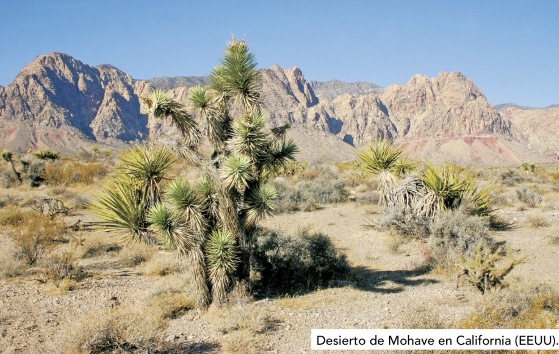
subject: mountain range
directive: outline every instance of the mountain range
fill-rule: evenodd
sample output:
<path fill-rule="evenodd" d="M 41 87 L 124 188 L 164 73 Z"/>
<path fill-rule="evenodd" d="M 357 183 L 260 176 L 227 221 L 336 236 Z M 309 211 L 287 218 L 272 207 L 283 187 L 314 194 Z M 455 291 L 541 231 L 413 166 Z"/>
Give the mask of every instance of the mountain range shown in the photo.
<path fill-rule="evenodd" d="M 297 67 L 286 69 L 275 65 L 262 70 L 262 101 L 269 126 L 291 123 L 290 135 L 300 146 L 299 160 L 346 160 L 355 158 L 354 150 L 380 137 L 393 139 L 415 158 L 481 165 L 500 165 L 557 160 L 559 151 L 559 106 L 537 109 L 508 104 L 493 107 L 480 90 L 464 74 L 441 72 L 435 79 L 416 74 L 405 84 L 384 88 L 367 82 L 347 83 L 339 81 L 306 81 L 302 71 Z M 90 66 L 61 52 L 39 56 L 22 70 L 11 84 L 0 88 L 0 148 L 21 152 L 47 147 L 71 153 L 95 145 L 121 149 L 146 139 L 164 135 L 175 136 L 177 132 L 168 122 L 152 120 L 138 99 L 157 88 L 167 91 L 175 98 L 184 102 L 189 87 L 209 82 L 207 77 L 181 77 L 138 80 L 110 65 Z"/>

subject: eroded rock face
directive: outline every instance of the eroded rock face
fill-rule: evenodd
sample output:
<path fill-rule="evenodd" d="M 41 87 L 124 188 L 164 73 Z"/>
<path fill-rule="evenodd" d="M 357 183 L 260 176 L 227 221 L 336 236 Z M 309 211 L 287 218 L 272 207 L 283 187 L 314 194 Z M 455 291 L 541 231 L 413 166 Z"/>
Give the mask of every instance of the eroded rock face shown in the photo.
<path fill-rule="evenodd" d="M 415 75 L 406 85 L 394 85 L 387 88 L 380 98 L 386 107 L 391 120 L 396 126 L 400 137 L 416 138 L 426 136 L 469 135 L 496 134 L 510 136 L 510 122 L 499 115 L 495 108 L 489 104 L 481 91 L 468 79 L 462 73 L 448 73 L 442 72 L 436 78 L 430 79 L 422 75 Z"/>
<path fill-rule="evenodd" d="M 427 158 L 443 159 L 454 152 L 451 146 L 461 145 L 464 151 L 456 155 L 456 160 L 513 163 L 532 156 L 521 151 L 553 157 L 559 152 L 559 145 L 556 141 L 559 107 L 537 110 L 529 110 L 512 106 L 503 107 L 500 112 L 488 103 L 482 92 L 464 74 L 443 72 L 433 79 L 418 74 L 403 85 L 393 85 L 385 89 L 365 82 L 349 84 L 337 81 L 308 83 L 299 68 L 283 69 L 275 65 L 262 71 L 262 105 L 270 127 L 290 123 L 298 133 L 293 135 L 298 139 L 315 136 L 306 149 L 325 150 L 318 141 L 326 141 L 321 137 L 333 137 L 347 143 L 347 151 L 340 153 L 349 157 L 353 146 L 358 147 L 379 137 L 390 138 L 409 147 L 410 153 Z M 100 143 L 115 146 L 162 135 L 178 136 L 178 132 L 169 121 L 149 119 L 138 97 L 145 96 L 155 87 L 168 88 L 171 96 L 185 103 L 189 86 L 207 82 L 207 78 L 197 77 L 159 78 L 146 81 L 132 79 L 129 75 L 109 65 L 89 66 L 65 54 L 52 53 L 38 57 L 21 71 L 14 81 L 6 87 L 0 87 L 0 146 L 21 152 L 34 148 L 49 147 L 67 151 L 75 151 L 85 144 Z M 343 143 L 335 149 L 344 150 Z"/>
<path fill-rule="evenodd" d="M 559 121 L 559 106 L 553 106 L 546 108 L 539 109 L 514 106 L 509 106 L 500 110 L 501 115 L 512 122 L 513 132 L 515 139 L 521 142 L 525 148 L 535 153 L 557 160 L 559 156 Z"/>
<path fill-rule="evenodd" d="M 92 67 L 61 53 L 52 53 L 47 55 L 40 56 L 22 70 L 13 82 L 2 90 L 0 94 L 2 102 L 0 113 L 1 140 L 9 147 L 22 151 L 32 147 L 53 146 L 67 150 L 77 149 L 81 140 L 89 140 L 103 142 L 118 141 L 127 142 L 147 138 L 147 115 L 140 114 L 140 105 L 133 78 L 123 72 L 109 65 Z"/>
<path fill-rule="evenodd" d="M 511 124 L 498 113 L 487 101 L 484 95 L 473 83 L 460 73 L 440 73 L 438 77 L 431 79 L 421 75 L 414 76 L 406 85 L 393 85 L 376 93 L 362 93 L 353 88 L 354 94 L 341 94 L 329 100 L 335 89 L 328 91 L 318 101 L 298 68 L 284 70 L 276 66 L 264 71 L 264 100 L 268 104 L 268 112 L 273 119 L 279 120 L 287 115 L 289 123 L 301 124 L 311 128 L 327 130 L 354 145 L 361 145 L 379 136 L 397 139 L 412 139 L 429 136 L 497 134 L 511 137 Z"/>

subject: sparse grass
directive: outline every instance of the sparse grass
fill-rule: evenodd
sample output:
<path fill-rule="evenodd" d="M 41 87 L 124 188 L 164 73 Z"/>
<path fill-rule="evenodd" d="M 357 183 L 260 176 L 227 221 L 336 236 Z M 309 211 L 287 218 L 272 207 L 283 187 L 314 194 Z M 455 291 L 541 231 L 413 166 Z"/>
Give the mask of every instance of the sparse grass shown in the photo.
<path fill-rule="evenodd" d="M 109 168 L 106 163 L 96 162 L 82 162 L 82 163 L 75 161 L 64 162 L 60 161 L 53 164 L 47 164 L 44 169 L 45 180 L 47 184 L 54 186 L 66 186 L 79 184 L 88 185 L 101 181 L 109 172 Z"/>
<path fill-rule="evenodd" d="M 28 266 L 24 260 L 20 258 L 15 257 L 15 250 L 11 243 L 6 245 L 0 249 L 0 277 L 16 277 L 24 273 L 24 272 Z"/>
<path fill-rule="evenodd" d="M 151 259 L 145 262 L 142 269 L 144 274 L 154 276 L 165 276 L 173 274 L 180 272 L 182 267 L 181 260 L 175 255 L 164 254 L 164 255 L 159 254 L 155 254 Z"/>
<path fill-rule="evenodd" d="M 399 253 L 400 249 L 401 246 L 411 240 L 411 238 L 404 235 L 400 233 L 393 229 L 389 229 L 388 232 L 390 236 L 390 237 L 387 238 L 386 245 L 390 253 L 395 254 Z"/>
<path fill-rule="evenodd" d="M 209 309 L 209 313 L 211 316 L 211 321 L 219 332 L 226 334 L 237 331 L 247 331 L 253 334 L 262 334 L 273 328 L 273 319 L 271 318 L 262 311 L 258 305 L 252 302 L 246 302 L 239 301 L 239 302 L 220 307 L 215 305 Z"/>
<path fill-rule="evenodd" d="M 161 317 L 159 310 L 148 306 L 133 306 L 129 307 L 120 307 L 93 312 L 71 323 L 66 329 L 61 331 L 63 346 L 63 353 L 118 353 L 139 352 L 151 353 L 163 351 L 168 344 L 164 342 L 165 329 L 167 328 L 167 321 Z"/>
<path fill-rule="evenodd" d="M 19 202 L 21 202 L 21 198 L 19 198 L 12 194 L 5 193 L 5 194 L 0 197 L 0 208 L 2 208 L 10 206 L 18 206 Z"/>
<path fill-rule="evenodd" d="M 157 252 L 157 248 L 151 245 L 143 243 L 131 243 L 126 245 L 120 250 L 119 254 L 119 258 L 123 265 L 129 267 L 134 267 L 151 259 L 154 253 Z"/>
<path fill-rule="evenodd" d="M 258 354 L 271 349 L 265 346 L 262 336 L 256 335 L 248 330 L 241 330 L 239 331 L 231 332 L 221 337 L 220 342 L 222 351 L 225 353 L 238 354 Z"/>
<path fill-rule="evenodd" d="M 551 224 L 546 216 L 541 212 L 536 211 L 528 215 L 526 221 L 529 226 L 533 228 L 545 228 L 551 226 Z"/>
<path fill-rule="evenodd" d="M 556 328 L 559 316 L 559 295 L 550 289 L 545 287 L 541 288 L 511 288 L 501 291 L 488 294 L 474 309 L 465 319 L 458 323 L 458 328 L 495 329 L 505 328 L 506 329 L 543 329 Z"/>
<path fill-rule="evenodd" d="M 163 318 L 175 319 L 180 317 L 188 311 L 194 308 L 195 304 L 195 299 L 187 294 L 184 289 L 168 289 L 155 295 L 152 299 L 153 305 L 161 311 Z"/>
<path fill-rule="evenodd" d="M 109 241 L 96 238 L 93 239 L 87 239 L 86 238 L 81 258 L 91 258 L 106 254 L 113 253 L 118 253 L 122 248 L 122 246 Z"/>
<path fill-rule="evenodd" d="M 403 324 L 405 328 L 414 329 L 440 329 L 449 328 L 450 323 L 444 315 L 442 315 L 433 308 L 419 305 L 420 306 L 411 306 L 403 315 Z"/>

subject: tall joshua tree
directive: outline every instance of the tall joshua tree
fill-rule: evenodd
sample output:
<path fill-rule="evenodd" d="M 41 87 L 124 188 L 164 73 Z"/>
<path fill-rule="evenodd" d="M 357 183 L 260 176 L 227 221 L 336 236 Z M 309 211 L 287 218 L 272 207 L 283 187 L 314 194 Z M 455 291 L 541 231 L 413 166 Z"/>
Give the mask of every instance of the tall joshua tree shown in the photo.
<path fill-rule="evenodd" d="M 199 119 L 195 119 L 182 104 L 172 99 L 162 91 L 154 91 L 143 99 L 153 117 L 171 119 L 182 134 L 183 140 L 172 145 L 179 155 L 202 172 L 202 177 L 192 185 L 185 181 L 177 180 L 170 183 L 164 195 L 169 204 L 156 204 L 149 213 L 148 220 L 152 226 L 165 241 L 191 260 L 198 289 L 198 306 L 205 307 L 212 301 L 222 302 L 234 281 L 245 287 L 250 284 L 250 257 L 258 222 L 273 212 L 276 195 L 274 188 L 266 183 L 269 177 L 290 160 L 294 159 L 297 149 L 293 141 L 285 138 L 286 126 L 267 130 L 260 106 L 260 73 L 254 69 L 257 65 L 244 40 L 233 38 L 227 47 L 219 65 L 212 70 L 209 85 L 205 87 L 197 86 L 190 89 L 188 95 L 188 103 Z M 200 148 L 202 140 L 208 141 L 213 149 L 210 154 L 204 154 Z"/>

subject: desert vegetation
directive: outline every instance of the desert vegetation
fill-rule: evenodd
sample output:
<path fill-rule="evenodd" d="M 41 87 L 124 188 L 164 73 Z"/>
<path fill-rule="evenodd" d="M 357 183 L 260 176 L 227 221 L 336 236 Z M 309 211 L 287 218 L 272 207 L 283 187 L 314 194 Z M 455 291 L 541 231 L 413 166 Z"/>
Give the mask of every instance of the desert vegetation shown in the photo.
<path fill-rule="evenodd" d="M 287 137 L 287 125 L 268 129 L 259 107 L 259 78 L 256 63 L 245 42 L 233 39 L 211 76 L 209 87 L 192 87 L 185 105 L 158 90 L 143 99 L 153 117 L 171 120 L 182 135 L 178 142 L 161 138 L 118 153 L 92 145 L 73 156 L 51 150 L 39 150 L 23 155 L 2 151 L 0 202 L 0 345 L 7 353 L 33 351 L 79 353 L 126 353 L 224 352 L 231 353 L 292 352 L 307 348 L 310 328 L 556 328 L 559 311 L 559 284 L 550 269 L 556 260 L 559 195 L 559 168 L 555 165 L 526 164 L 506 167 L 469 167 L 412 160 L 392 141 L 380 139 L 358 151 L 355 161 L 339 162 L 296 161 L 297 146 Z"/>

